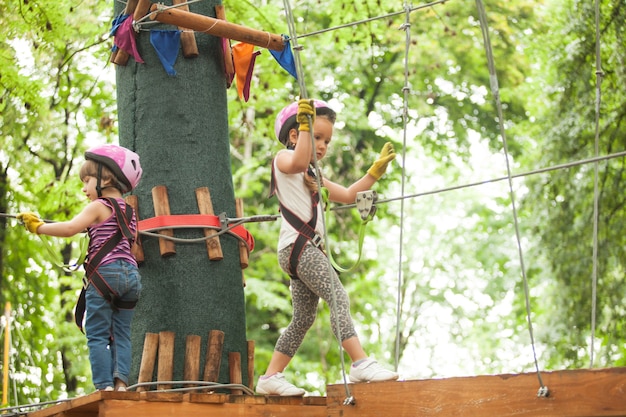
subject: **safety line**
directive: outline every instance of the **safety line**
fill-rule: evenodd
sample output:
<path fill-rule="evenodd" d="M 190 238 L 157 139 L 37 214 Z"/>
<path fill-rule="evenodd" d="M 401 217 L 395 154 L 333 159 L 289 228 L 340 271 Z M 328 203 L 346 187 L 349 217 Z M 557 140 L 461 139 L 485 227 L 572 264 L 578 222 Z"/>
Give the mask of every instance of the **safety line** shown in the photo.
<path fill-rule="evenodd" d="M 303 38 L 345 28 L 355 26 L 369 22 L 396 16 L 408 13 L 422 9 L 432 7 L 436 5 L 448 2 L 449 0 L 440 0 L 418 6 L 409 8 L 407 12 L 406 6 L 404 10 L 370 18 L 352 22 L 345 24 L 323 29 L 305 34 L 296 36 L 298 38 Z"/>
<path fill-rule="evenodd" d="M 158 385 L 164 384 L 171 385 L 177 384 L 188 385 L 199 385 L 194 387 L 186 386 L 178 388 L 172 388 L 152 390 L 149 392 L 178 392 L 193 391 L 210 388 L 214 390 L 217 389 L 231 389 L 240 390 L 249 395 L 254 395 L 254 392 L 246 385 L 234 383 L 219 383 L 207 381 L 195 381 L 193 380 L 189 381 L 183 380 L 185 381 L 153 381 L 137 383 L 126 387 L 129 392 L 139 387 Z"/>
<path fill-rule="evenodd" d="M 552 171 L 561 170 L 577 166 L 626 156 L 626 150 L 614 153 L 580 160 L 533 170 L 511 175 L 511 178 L 519 178 L 548 172 Z M 414 198 L 467 188 L 489 184 L 509 179 L 508 175 L 475 182 L 435 189 L 427 191 L 397 197 L 393 197 L 386 199 L 381 199 L 377 200 L 377 204 L 382 203 L 387 203 L 405 199 L 409 199 Z M 346 204 L 330 208 L 331 211 L 337 211 L 354 208 L 357 204 Z"/>
<path fill-rule="evenodd" d="M 523 279 L 528 327 L 535 366 L 540 387 L 538 396 L 547 396 L 549 393 L 543 382 L 539 368 L 536 352 L 531 313 L 529 289 L 527 275 L 525 270 L 523 253 L 519 228 L 519 224 L 516 206 L 515 194 L 513 186 L 506 135 L 504 124 L 502 105 L 500 98 L 498 82 L 493 54 L 489 34 L 489 28 L 487 20 L 486 13 L 482 0 L 476 0 L 481 29 L 483 37 L 485 50 L 487 58 L 492 92 L 496 104 L 499 126 L 502 139 L 503 150 L 506 164 L 508 184 L 514 222 L 518 253 L 522 277 Z"/>
<path fill-rule="evenodd" d="M 300 35 L 292 34 L 290 29 L 290 36 L 286 36 L 284 40 L 295 40 L 300 39 L 350 27 L 356 26 L 374 21 L 393 17 L 407 13 L 406 8 L 405 10 L 394 12 L 344 24 Z M 143 27 L 161 24 L 163 23 L 156 21 L 147 21 L 152 14 L 156 14 L 169 9 L 183 6 L 203 0 L 190 0 L 187 2 L 171 6 L 165 6 L 155 2 L 161 7 L 159 9 L 148 13 L 147 15 L 134 22 L 133 23 L 133 27 L 137 32 L 138 30 L 147 31 L 151 30 Z M 452 0 L 438 0 L 429 3 L 409 8 L 409 13 L 423 9 L 433 7 L 437 5 L 445 3 Z M 183 32 L 192 32 L 205 33 L 189 29 L 182 29 Z"/>
<path fill-rule="evenodd" d="M 408 131 L 408 104 L 410 91 L 409 74 L 409 54 L 411 38 L 410 27 L 411 27 L 410 18 L 411 9 L 405 0 L 405 22 L 399 29 L 405 31 L 405 46 L 404 69 L 403 104 L 403 135 L 402 158 L 401 193 L 404 197 L 406 180 L 406 155 Z M 402 258 L 403 260 L 404 218 L 404 198 L 401 202 L 400 214 L 398 267 L 396 307 L 396 327 L 394 363 L 396 372 L 398 371 L 400 354 L 401 317 L 403 277 Z"/>
<path fill-rule="evenodd" d="M 590 351 L 590 367 L 593 367 L 594 359 L 594 346 L 596 322 L 597 276 L 598 260 L 597 262 L 598 250 L 599 195 L 598 176 L 599 178 L 599 167 L 597 161 L 594 165 L 594 189 L 593 212 L 593 233 L 592 276 L 592 291 L 591 324 Z M 601 85 L 603 77 L 603 73 L 601 65 L 600 10 L 598 0 L 595 0 L 595 24 L 596 46 L 596 91 L 595 114 L 595 140 L 594 151 L 597 157 L 599 153 L 600 108 L 601 102 Z"/>
<path fill-rule="evenodd" d="M 190 4 L 198 2 L 204 0 L 189 0 L 185 2 L 169 6 L 165 6 L 164 4 L 160 3 L 154 3 L 157 5 L 157 9 L 148 13 L 148 14 L 133 22 L 133 28 L 138 31 L 143 25 L 153 23 L 151 22 L 146 22 L 152 16 L 171 9 L 183 7 L 187 6 Z"/>
<path fill-rule="evenodd" d="M 198 386 L 190 387 L 172 388 L 164 389 L 150 390 L 146 392 L 157 392 L 161 393 L 170 392 L 181 392 L 203 390 L 209 388 L 213 390 L 221 389 L 240 390 L 246 394 L 251 395 L 255 394 L 247 385 L 232 383 L 220 383 L 205 381 L 184 381 L 155 381 L 139 383 L 126 387 L 127 391 L 131 391 L 139 387 L 167 384 L 171 385 L 176 384 L 180 384 L 184 385 L 193 384 Z M 48 405 L 54 405 L 72 401 L 78 398 L 85 398 L 81 395 L 76 397 L 22 405 L 0 408 L 0 413 L 5 416 L 7 411 L 19 410 L 33 408 L 39 408 Z M 119 391 L 109 391 L 112 393 L 121 392 Z M 20 415 L 20 413 L 10 415 Z M 95 393 L 96 391 L 86 395 Z"/>
<path fill-rule="evenodd" d="M 333 265 L 327 255 L 327 264 L 331 287 L 331 298 L 330 303 L 331 311 L 335 311 L 335 315 L 336 324 L 335 328 L 337 332 L 336 336 L 339 343 L 339 353 L 342 372 L 343 383 L 346 394 L 344 401 L 344 405 L 354 405 L 355 401 L 350 391 L 347 378 L 345 360 L 343 351 L 340 319 L 337 308 Z M 296 68 L 297 79 L 300 91 L 300 98 L 308 98 L 305 85 L 302 65 L 300 57 L 300 48 L 297 41 L 295 26 L 292 9 L 288 0 L 283 0 L 290 36 L 292 39 L 292 48 L 294 52 L 294 61 Z M 316 180 L 319 194 L 322 195 L 322 175 L 318 163 L 317 156 L 315 150 L 315 139 L 313 122 L 313 118 L 308 116 L 309 129 L 311 144 L 311 149 L 316 176 Z M 324 214 L 317 220 L 322 222 L 322 226 L 324 231 L 324 237 L 326 248 L 330 247 Z M 320 198 L 320 205 L 324 204 L 324 199 Z M 327 209 L 322 206 L 322 214 Z M 312 209 L 318 210 L 317 205 Z M 313 104 L 313 111 L 316 112 L 315 107 Z M 331 313 L 331 321 L 333 315 Z"/>

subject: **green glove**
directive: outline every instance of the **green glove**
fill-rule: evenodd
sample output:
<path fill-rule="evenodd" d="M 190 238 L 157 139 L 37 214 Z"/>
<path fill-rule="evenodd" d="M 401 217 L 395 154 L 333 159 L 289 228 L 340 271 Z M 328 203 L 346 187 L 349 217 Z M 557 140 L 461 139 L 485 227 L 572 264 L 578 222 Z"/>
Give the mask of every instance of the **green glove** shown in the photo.
<path fill-rule="evenodd" d="M 23 223 L 28 231 L 32 233 L 37 233 L 38 227 L 45 223 L 35 214 L 30 212 L 20 213 L 16 216 L 19 221 Z"/>
<path fill-rule="evenodd" d="M 314 123 L 315 119 L 315 110 L 313 100 L 307 99 L 300 99 L 298 102 L 298 111 L 296 116 L 296 120 L 299 125 L 299 131 L 310 131 L 309 120 L 309 115 L 312 123 Z"/>
<path fill-rule="evenodd" d="M 393 146 L 390 142 L 386 142 L 382 149 L 379 157 L 372 165 L 368 170 L 367 173 L 374 177 L 377 181 L 384 174 L 386 170 L 388 165 L 396 156 Z"/>

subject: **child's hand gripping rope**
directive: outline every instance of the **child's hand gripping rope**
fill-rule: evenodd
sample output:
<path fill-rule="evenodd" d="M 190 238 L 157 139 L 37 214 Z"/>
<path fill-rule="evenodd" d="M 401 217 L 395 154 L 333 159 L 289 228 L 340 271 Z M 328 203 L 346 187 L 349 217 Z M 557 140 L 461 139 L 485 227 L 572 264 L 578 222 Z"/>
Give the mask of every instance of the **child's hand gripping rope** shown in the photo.
<path fill-rule="evenodd" d="M 312 125 L 315 121 L 315 114 L 316 114 L 313 100 L 307 99 L 300 99 L 298 102 L 298 111 L 296 116 L 296 120 L 299 125 L 299 131 L 310 131 L 309 119 Z"/>
<path fill-rule="evenodd" d="M 37 229 L 44 223 L 39 217 L 39 216 L 31 212 L 26 212 L 24 213 L 19 213 L 16 217 L 25 227 L 29 232 L 37 234 Z"/>

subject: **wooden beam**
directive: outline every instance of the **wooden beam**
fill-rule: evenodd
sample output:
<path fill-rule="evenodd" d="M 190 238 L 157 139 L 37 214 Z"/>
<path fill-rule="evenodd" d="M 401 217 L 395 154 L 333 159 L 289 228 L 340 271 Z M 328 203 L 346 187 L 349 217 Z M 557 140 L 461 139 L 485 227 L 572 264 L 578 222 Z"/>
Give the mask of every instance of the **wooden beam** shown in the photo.
<path fill-rule="evenodd" d="M 291 405 L 279 404 L 274 405 L 268 404 L 238 404 L 234 403 L 214 404 L 184 402 L 178 403 L 166 403 L 139 401 L 132 404 L 127 401 L 109 400 L 102 405 L 98 417 L 156 417 L 170 416 L 175 417 L 192 416 L 225 417 L 241 416 L 250 417 L 291 417 L 295 416 L 302 417 L 324 417 L 325 406 L 304 406 L 300 403 Z"/>
<path fill-rule="evenodd" d="M 187 28 L 200 32 L 224 38 L 232 39 L 253 45 L 273 50 L 280 51 L 284 49 L 285 43 L 283 39 L 280 35 L 249 28 L 222 20 L 174 8 L 159 10 L 161 6 L 157 4 L 152 4 L 150 18 L 159 22 Z"/>
<path fill-rule="evenodd" d="M 601 369 L 542 372 L 542 379 L 550 394 L 546 397 L 538 397 L 539 385 L 536 373 L 495 375 L 457 378 L 349 384 L 349 391 L 354 400 L 354 405 L 344 405 L 347 393 L 344 384 L 327 386 L 327 397 L 291 397 L 159 392 L 110 392 L 100 391 L 40 410 L 26 414 L 27 417 L 152 417 L 206 416 L 211 417 L 245 416 L 250 417 L 349 417 L 353 416 L 366 417 L 430 417 L 435 416 L 490 417 L 626 417 L 626 367 Z"/>
<path fill-rule="evenodd" d="M 235 416 L 256 417 L 294 417 L 325 417 L 326 403 L 324 397 L 277 397 L 240 395 L 152 392 L 134 392 L 98 391 L 86 396 L 77 398 L 61 404 L 52 406 L 25 415 L 29 417 L 176 417 L 186 416 L 231 417 Z"/>
<path fill-rule="evenodd" d="M 549 397 L 537 397 L 540 386 L 536 373 L 467 377 L 440 379 L 350 384 L 349 391 L 355 401 L 355 405 L 343 405 L 347 397 L 344 384 L 327 386 L 327 417 L 375 416 L 414 417 L 454 416 L 473 417 L 521 417 L 587 417 L 626 416 L 626 368 L 609 368 L 605 369 L 561 371 L 541 373 L 544 385 L 549 391 Z"/>

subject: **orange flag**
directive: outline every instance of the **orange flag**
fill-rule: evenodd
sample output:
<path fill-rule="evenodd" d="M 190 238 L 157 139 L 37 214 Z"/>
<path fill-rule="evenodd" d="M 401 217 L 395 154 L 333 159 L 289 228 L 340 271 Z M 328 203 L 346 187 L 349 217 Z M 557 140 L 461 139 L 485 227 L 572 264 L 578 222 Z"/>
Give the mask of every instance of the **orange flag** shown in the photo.
<path fill-rule="evenodd" d="M 254 45 L 243 43 L 238 43 L 232 47 L 233 56 L 238 94 L 240 98 L 247 102 L 249 98 L 250 85 L 256 56 L 260 55 L 260 51 L 254 52 Z"/>

